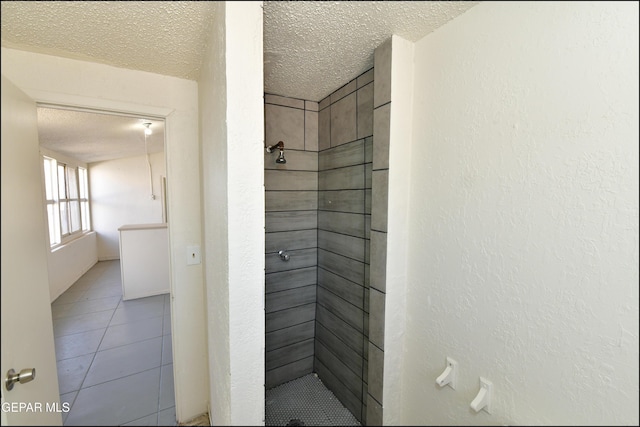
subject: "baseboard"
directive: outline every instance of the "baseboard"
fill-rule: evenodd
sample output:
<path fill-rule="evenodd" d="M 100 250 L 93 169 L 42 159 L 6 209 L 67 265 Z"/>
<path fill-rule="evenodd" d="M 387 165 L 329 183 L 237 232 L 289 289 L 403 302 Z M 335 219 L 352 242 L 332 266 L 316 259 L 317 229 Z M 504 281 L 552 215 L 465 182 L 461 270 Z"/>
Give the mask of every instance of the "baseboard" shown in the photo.
<path fill-rule="evenodd" d="M 210 412 L 207 412 L 191 419 L 183 423 L 180 423 L 177 425 L 182 426 L 211 426 Z"/>

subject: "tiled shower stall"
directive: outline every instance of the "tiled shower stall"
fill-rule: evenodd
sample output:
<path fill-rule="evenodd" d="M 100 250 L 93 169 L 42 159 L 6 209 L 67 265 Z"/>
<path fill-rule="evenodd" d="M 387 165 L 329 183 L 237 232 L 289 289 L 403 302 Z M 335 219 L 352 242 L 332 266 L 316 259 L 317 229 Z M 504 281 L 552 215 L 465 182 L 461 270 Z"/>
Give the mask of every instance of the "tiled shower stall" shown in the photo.
<path fill-rule="evenodd" d="M 265 153 L 266 321 L 266 389 L 271 388 L 314 372 L 362 424 L 375 425 L 382 422 L 382 380 L 383 372 L 387 197 L 391 56 L 390 40 L 376 50 L 374 67 L 349 82 L 319 102 L 265 94 L 265 143 L 268 147 L 283 140 L 286 163 L 275 163 L 278 151 Z M 289 256 L 287 262 L 279 255 L 284 250 Z"/>

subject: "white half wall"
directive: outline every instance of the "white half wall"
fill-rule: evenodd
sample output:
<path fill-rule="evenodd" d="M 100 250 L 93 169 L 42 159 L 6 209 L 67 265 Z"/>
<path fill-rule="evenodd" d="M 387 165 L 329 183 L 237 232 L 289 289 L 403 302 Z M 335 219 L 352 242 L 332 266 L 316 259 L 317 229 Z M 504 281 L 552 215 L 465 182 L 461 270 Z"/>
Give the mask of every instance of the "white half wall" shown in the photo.
<path fill-rule="evenodd" d="M 402 399 L 404 425 L 638 425 L 638 347 L 638 214 L 639 210 L 638 99 L 638 2 L 483 2 L 416 43 L 409 217 L 407 313 Z M 490 413 L 469 409 L 480 388 L 480 375 L 493 382 L 493 400 Z M 439 388 L 434 381 L 443 372 L 447 355 L 459 362 L 458 386 Z"/>
<path fill-rule="evenodd" d="M 99 64 L 16 50 L 2 47 L 2 74 L 37 102 L 137 114 L 165 118 L 166 139 L 165 150 L 166 158 L 171 276 L 171 298 L 174 382 L 176 394 L 176 413 L 179 423 L 207 412 L 208 396 L 207 354 L 204 296 L 202 265 L 186 265 L 187 246 L 201 243 L 200 160 L 198 125 L 198 98 L 197 83 L 193 81 Z"/>
<path fill-rule="evenodd" d="M 83 235 L 64 245 L 51 251 L 47 243 L 48 267 L 48 273 L 50 293 L 50 301 L 52 302 L 68 289 L 71 286 L 85 273 L 98 262 L 96 244 L 96 233 L 92 231 Z"/>
<path fill-rule="evenodd" d="M 118 228 L 124 225 L 135 224 L 162 223 L 161 177 L 166 176 L 164 152 L 149 154 L 152 173 L 153 192 L 155 199 L 151 198 L 151 191 L 149 179 L 149 168 L 146 155 L 99 162 L 89 164 L 89 192 L 91 199 L 91 214 L 92 228 L 97 233 L 97 253 L 99 261 L 119 259 L 119 235 Z"/>
<path fill-rule="evenodd" d="M 205 276 L 207 293 L 210 389 L 210 418 L 213 425 L 264 425 L 264 391 L 265 377 L 264 354 L 265 338 L 264 287 L 264 131 L 262 49 L 262 2 L 220 2 L 217 6 L 199 83 L 201 124 L 204 237 L 206 260 Z"/>

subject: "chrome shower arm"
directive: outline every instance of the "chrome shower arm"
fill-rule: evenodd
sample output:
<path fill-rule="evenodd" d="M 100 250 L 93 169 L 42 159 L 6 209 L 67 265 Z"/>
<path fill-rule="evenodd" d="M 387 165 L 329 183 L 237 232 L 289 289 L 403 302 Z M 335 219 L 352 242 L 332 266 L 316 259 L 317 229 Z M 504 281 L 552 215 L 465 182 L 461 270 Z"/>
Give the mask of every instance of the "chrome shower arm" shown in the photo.
<path fill-rule="evenodd" d="M 274 149 L 278 148 L 281 150 L 285 149 L 284 148 L 284 144 L 283 141 L 279 141 L 278 143 L 273 145 L 269 146 L 266 147 L 266 151 L 269 153 L 273 152 Z"/>

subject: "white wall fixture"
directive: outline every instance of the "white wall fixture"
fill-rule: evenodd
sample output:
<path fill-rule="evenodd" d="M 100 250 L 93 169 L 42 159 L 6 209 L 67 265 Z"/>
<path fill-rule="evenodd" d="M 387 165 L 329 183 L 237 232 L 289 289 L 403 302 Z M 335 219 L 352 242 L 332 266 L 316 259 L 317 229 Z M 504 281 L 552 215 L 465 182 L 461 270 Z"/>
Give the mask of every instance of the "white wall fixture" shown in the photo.
<path fill-rule="evenodd" d="M 492 382 L 480 376 L 480 382 L 481 388 L 477 395 L 470 405 L 472 409 L 477 412 L 484 409 L 487 413 L 491 413 L 490 408 L 492 393 Z"/>
<path fill-rule="evenodd" d="M 436 383 L 441 387 L 448 385 L 453 389 L 455 389 L 457 380 L 457 369 L 458 363 L 453 359 L 447 356 L 446 361 L 446 367 L 442 374 L 436 379 Z"/>
<path fill-rule="evenodd" d="M 187 247 L 187 265 L 196 265 L 201 263 L 201 257 L 200 246 L 198 245 L 191 245 Z"/>

